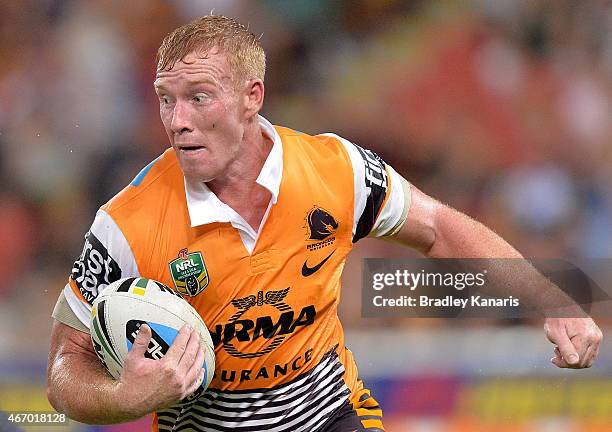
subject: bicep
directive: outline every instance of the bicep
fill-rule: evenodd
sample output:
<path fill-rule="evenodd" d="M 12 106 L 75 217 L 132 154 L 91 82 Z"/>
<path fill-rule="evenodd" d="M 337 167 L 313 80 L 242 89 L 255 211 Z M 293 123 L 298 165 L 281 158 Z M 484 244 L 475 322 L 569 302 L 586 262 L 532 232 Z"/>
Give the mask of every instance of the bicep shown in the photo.
<path fill-rule="evenodd" d="M 53 366 L 62 356 L 74 354 L 81 355 L 86 358 L 97 358 L 90 336 L 90 334 L 73 328 L 57 320 L 54 320 L 52 330 L 49 356 L 48 371 L 50 373 Z"/>
<path fill-rule="evenodd" d="M 482 224 L 467 215 L 439 202 L 411 186 L 411 199 L 412 203 L 405 221 L 401 228 L 391 240 L 416 249 L 430 257 L 480 258 L 485 257 L 508 258 L 521 258 L 520 253 L 513 248 L 496 234 Z"/>

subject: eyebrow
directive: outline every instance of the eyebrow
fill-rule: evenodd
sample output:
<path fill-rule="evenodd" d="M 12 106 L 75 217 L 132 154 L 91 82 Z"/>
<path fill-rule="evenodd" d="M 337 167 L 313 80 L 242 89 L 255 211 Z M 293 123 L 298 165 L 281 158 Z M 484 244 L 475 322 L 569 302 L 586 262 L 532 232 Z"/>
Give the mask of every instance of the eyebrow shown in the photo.
<path fill-rule="evenodd" d="M 193 86 L 195 86 L 203 84 L 207 84 L 216 85 L 215 81 L 214 81 L 210 79 L 203 79 L 191 80 L 187 79 L 188 85 Z M 156 83 L 156 79 L 153 84 L 155 89 L 158 90 L 166 90 L 167 88 L 162 84 L 160 84 Z"/>

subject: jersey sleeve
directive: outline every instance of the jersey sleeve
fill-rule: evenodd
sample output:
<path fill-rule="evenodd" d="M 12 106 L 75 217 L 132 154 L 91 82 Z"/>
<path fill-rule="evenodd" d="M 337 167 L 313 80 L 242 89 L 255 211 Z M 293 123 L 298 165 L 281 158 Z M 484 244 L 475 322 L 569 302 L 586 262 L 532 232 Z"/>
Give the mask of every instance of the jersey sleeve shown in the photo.
<path fill-rule="evenodd" d="M 382 237 L 389 233 L 395 228 L 407 211 L 404 207 L 410 205 L 406 201 L 402 185 L 402 178 L 393 168 L 382 160 L 375 152 L 361 147 L 341 137 L 334 135 L 344 146 L 350 158 L 353 170 L 354 180 L 354 204 L 353 243 L 365 237 Z"/>
<path fill-rule="evenodd" d="M 108 213 L 103 210 L 99 210 L 91 227 L 85 236 L 85 242 L 81 254 L 75 262 L 63 292 L 70 307 L 75 314 L 84 325 L 89 329 L 91 307 L 96 298 L 109 284 L 122 278 L 140 276 L 134 256 L 127 240 L 118 225 Z"/>

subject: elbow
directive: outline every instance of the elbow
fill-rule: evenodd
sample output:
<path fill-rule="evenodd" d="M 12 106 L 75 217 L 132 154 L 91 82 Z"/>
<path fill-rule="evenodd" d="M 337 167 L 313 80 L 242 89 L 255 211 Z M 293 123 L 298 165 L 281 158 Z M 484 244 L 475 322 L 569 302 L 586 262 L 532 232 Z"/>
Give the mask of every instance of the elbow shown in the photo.
<path fill-rule="evenodd" d="M 60 395 L 61 392 L 51 383 L 48 383 L 46 391 L 47 395 L 48 402 L 56 412 L 61 413 L 66 413 L 65 408 L 62 402 L 62 399 Z"/>
<path fill-rule="evenodd" d="M 436 232 L 433 227 L 428 230 L 427 235 L 427 240 L 424 244 L 420 249 L 419 252 L 428 257 L 432 258 L 436 257 L 435 249 L 436 243 Z"/>
<path fill-rule="evenodd" d="M 64 412 L 61 402 L 60 392 L 58 388 L 57 383 L 52 376 L 52 367 L 50 364 L 47 374 L 47 381 L 46 392 L 48 401 L 55 411 L 60 412 Z"/>
<path fill-rule="evenodd" d="M 445 210 L 446 206 L 434 200 L 430 205 L 428 209 L 428 217 L 422 219 L 421 224 L 422 239 L 419 250 L 424 255 L 432 258 L 437 257 L 440 248 L 441 230 L 441 220 L 442 214 Z"/>
<path fill-rule="evenodd" d="M 48 401 L 55 411 L 60 412 L 62 412 L 62 409 L 60 405 L 59 400 L 56 393 L 52 387 L 48 384 L 46 389 L 47 397 Z"/>
<path fill-rule="evenodd" d="M 421 192 L 417 188 L 412 188 L 411 203 L 407 216 L 398 232 L 391 240 L 412 248 L 427 256 L 433 257 L 438 253 L 441 228 L 443 224 L 441 220 L 446 209 L 444 205 Z"/>
<path fill-rule="evenodd" d="M 431 227 L 432 231 L 433 241 L 427 255 L 433 258 L 479 258 L 483 257 L 480 246 L 482 242 L 483 237 L 480 230 L 481 224 L 467 215 L 439 202 L 435 209 Z"/>
<path fill-rule="evenodd" d="M 66 413 L 66 409 L 62 395 L 62 390 L 61 386 L 62 380 L 61 378 L 62 374 L 62 358 L 57 352 L 51 351 L 48 362 L 47 373 L 46 392 L 48 401 L 55 411 L 62 413 Z"/>

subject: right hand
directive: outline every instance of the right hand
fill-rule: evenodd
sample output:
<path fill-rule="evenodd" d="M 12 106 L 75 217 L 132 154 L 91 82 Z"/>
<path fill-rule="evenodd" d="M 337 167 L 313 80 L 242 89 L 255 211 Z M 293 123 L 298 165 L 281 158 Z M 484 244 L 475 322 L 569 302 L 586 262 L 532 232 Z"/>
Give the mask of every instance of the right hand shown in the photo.
<path fill-rule="evenodd" d="M 123 370 L 119 379 L 120 394 L 132 413 L 139 416 L 143 416 L 151 412 L 171 406 L 192 393 L 199 387 L 203 380 L 204 374 L 202 367 L 204 360 L 204 351 L 201 346 L 197 332 L 186 325 L 182 327 L 177 336 L 164 357 L 158 360 L 149 359 L 144 356 L 151 338 L 151 328 L 144 323 L 140 329 L 131 350 L 125 358 Z"/>

